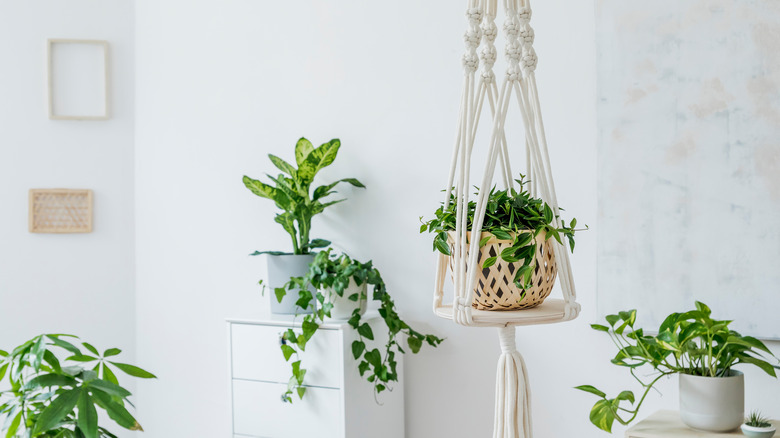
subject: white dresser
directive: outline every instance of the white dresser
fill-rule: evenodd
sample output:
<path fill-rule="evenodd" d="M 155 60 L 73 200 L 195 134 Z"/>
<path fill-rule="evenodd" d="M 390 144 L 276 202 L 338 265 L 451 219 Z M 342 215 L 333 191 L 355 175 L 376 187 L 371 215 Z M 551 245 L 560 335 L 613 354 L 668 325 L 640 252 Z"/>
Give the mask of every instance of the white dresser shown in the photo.
<path fill-rule="evenodd" d="M 403 382 L 402 361 L 399 357 L 399 374 L 401 381 L 395 384 L 392 392 L 385 391 L 378 395 L 379 406 L 375 401 L 372 385 L 360 376 L 350 348 L 355 332 L 344 322 L 334 322 L 323 324 L 301 354 L 302 368 L 308 370 L 304 381 L 307 390 L 302 401 L 293 393 L 293 404 L 282 402 L 282 395 L 292 374 L 290 364 L 285 361 L 280 350 L 281 334 L 289 328 L 299 328 L 301 319 L 283 315 L 274 315 L 255 320 L 228 320 L 230 355 L 230 380 L 232 400 L 232 437 L 239 438 L 399 438 L 404 437 Z M 370 324 L 377 339 L 375 344 L 382 352 L 385 341 L 380 335 L 386 331 L 383 322 L 376 316 L 367 315 L 363 318 Z"/>

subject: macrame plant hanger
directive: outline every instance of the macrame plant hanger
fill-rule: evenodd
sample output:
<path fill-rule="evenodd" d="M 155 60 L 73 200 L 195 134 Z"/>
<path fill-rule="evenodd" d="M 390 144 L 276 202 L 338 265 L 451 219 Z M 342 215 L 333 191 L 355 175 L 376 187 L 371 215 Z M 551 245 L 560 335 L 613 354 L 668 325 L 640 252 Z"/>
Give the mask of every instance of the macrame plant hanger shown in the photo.
<path fill-rule="evenodd" d="M 509 157 L 509 146 L 504 132 L 509 107 L 514 103 L 518 104 L 525 135 L 526 172 L 530 181 L 529 191 L 544 200 L 554 211 L 553 227 L 560 228 L 559 209 L 554 185 L 535 77 L 537 57 L 533 47 L 534 31 L 530 26 L 531 12 L 529 0 L 502 0 L 506 15 L 503 29 L 506 40 L 505 51 L 508 68 L 499 88 L 493 69 L 497 56 L 496 48 L 498 0 L 468 0 L 468 29 L 465 34 L 466 52 L 463 57 L 464 81 L 456 139 L 445 199 L 445 207 L 449 206 L 452 194 L 456 200 L 456 230 L 451 256 L 439 255 L 434 295 L 434 313 L 466 327 L 498 327 L 501 352 L 497 370 L 494 427 L 494 438 L 532 438 L 529 382 L 522 356 L 516 349 L 515 326 L 556 323 L 572 320 L 579 314 L 569 256 L 565 247 L 553 239 L 549 240 L 557 264 L 563 299 L 548 299 L 539 306 L 525 310 L 501 311 L 479 310 L 473 308 L 478 266 L 479 238 L 468 240 L 468 207 L 470 196 L 471 158 L 482 113 L 487 100 L 492 123 L 487 159 L 476 203 L 472 234 L 479 237 L 496 168 L 500 169 L 498 177 L 505 188 L 513 187 L 513 177 Z M 448 263 L 452 270 L 454 295 L 451 303 L 443 305 L 444 289 Z"/>

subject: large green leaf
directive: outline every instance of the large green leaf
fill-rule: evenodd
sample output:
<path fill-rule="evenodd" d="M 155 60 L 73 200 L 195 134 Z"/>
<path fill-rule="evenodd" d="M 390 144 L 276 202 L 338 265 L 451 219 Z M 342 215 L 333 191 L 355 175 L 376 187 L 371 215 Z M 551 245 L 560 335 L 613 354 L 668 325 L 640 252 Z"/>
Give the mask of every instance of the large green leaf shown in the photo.
<path fill-rule="evenodd" d="M 590 385 L 581 385 L 574 388 L 576 389 L 593 394 L 601 398 L 607 397 L 605 393 Z"/>
<path fill-rule="evenodd" d="M 93 398 L 98 405 L 108 413 L 109 417 L 121 426 L 127 429 L 134 430 L 140 429 L 140 427 L 135 419 L 127 410 L 124 406 L 116 402 L 109 396 L 103 393 L 97 392 L 93 392 Z"/>
<path fill-rule="evenodd" d="M 97 412 L 89 394 L 87 390 L 82 390 L 77 404 L 78 412 L 77 424 L 86 438 L 98 438 L 98 421 Z"/>
<path fill-rule="evenodd" d="M 299 164 L 298 175 L 303 183 L 310 184 L 318 172 L 322 169 L 332 164 L 336 157 L 340 146 L 340 140 L 334 139 L 329 142 L 322 145 L 311 151 L 303 162 Z"/>
<path fill-rule="evenodd" d="M 309 155 L 314 149 L 314 148 L 311 142 L 305 138 L 301 137 L 298 141 L 295 147 L 296 164 L 300 167 Z"/>
<path fill-rule="evenodd" d="M 153 374 L 136 366 L 128 364 L 108 361 L 113 365 L 127 374 L 134 377 L 149 379 L 150 378 L 155 378 L 157 377 Z"/>
<path fill-rule="evenodd" d="M 315 190 L 312 197 L 313 200 L 317 200 L 336 192 L 331 191 L 335 186 L 342 182 L 346 182 L 356 187 L 365 188 L 365 186 L 361 182 L 354 178 L 346 178 L 334 182 L 330 184 L 321 186 L 316 189 Z"/>
<path fill-rule="evenodd" d="M 89 386 L 94 389 L 102 391 L 108 394 L 117 396 L 123 398 L 128 397 L 132 394 L 127 390 L 120 386 L 107 381 L 98 379 L 89 382 Z"/>
<path fill-rule="evenodd" d="M 21 422 L 23 411 L 19 410 L 19 412 L 14 416 L 13 416 L 9 426 L 8 427 L 6 435 L 6 438 L 11 438 L 15 436 Z"/>
<path fill-rule="evenodd" d="M 80 349 L 74 345 L 64 340 L 60 339 L 60 336 L 56 335 L 46 335 L 55 345 L 64 349 L 72 353 L 77 355 L 81 353 Z"/>
<path fill-rule="evenodd" d="M 610 400 L 599 400 L 594 404 L 589 417 L 591 422 L 599 428 L 607 432 L 611 433 L 611 429 L 615 419 Z"/>
<path fill-rule="evenodd" d="M 42 411 L 33 429 L 33 436 L 37 436 L 44 432 L 48 431 L 57 425 L 67 415 L 71 413 L 75 407 L 79 399 L 81 393 L 83 389 L 80 387 L 62 393 L 48 406 Z"/>
<path fill-rule="evenodd" d="M 276 200 L 277 196 L 277 189 L 247 176 L 243 176 L 243 181 L 244 185 L 253 193 L 258 196 L 272 200 Z"/>
<path fill-rule="evenodd" d="M 29 390 L 30 389 L 42 387 L 61 386 L 74 386 L 78 383 L 75 379 L 69 376 L 52 373 L 45 374 L 35 377 L 25 384 L 24 388 Z"/>
<path fill-rule="evenodd" d="M 280 170 L 290 175 L 293 179 L 297 179 L 297 172 L 295 168 L 284 160 L 279 157 L 272 154 L 268 154 L 269 158 L 274 165 Z"/>

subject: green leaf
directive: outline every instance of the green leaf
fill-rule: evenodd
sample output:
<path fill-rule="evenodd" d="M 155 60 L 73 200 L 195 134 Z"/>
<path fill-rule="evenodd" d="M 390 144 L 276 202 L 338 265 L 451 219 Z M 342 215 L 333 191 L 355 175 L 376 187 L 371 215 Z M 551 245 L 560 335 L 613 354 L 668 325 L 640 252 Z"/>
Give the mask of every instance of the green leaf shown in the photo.
<path fill-rule="evenodd" d="M 300 386 L 296 388 L 297 394 L 299 395 L 299 399 L 301 399 L 302 400 L 305 393 L 306 392 L 306 388 L 302 386 Z"/>
<path fill-rule="evenodd" d="M 590 393 L 595 395 L 601 398 L 605 398 L 606 394 L 605 393 L 590 385 L 581 385 L 574 388 L 576 389 Z"/>
<path fill-rule="evenodd" d="M 106 350 L 103 355 L 105 357 L 109 357 L 114 356 L 120 354 L 122 350 L 121 350 L 117 348 L 110 348 Z"/>
<path fill-rule="evenodd" d="M 608 323 L 609 323 L 611 327 L 614 327 L 617 322 L 620 321 L 620 317 L 617 315 L 607 315 L 605 318 Z"/>
<path fill-rule="evenodd" d="M 40 375 L 32 379 L 25 384 L 24 388 L 28 390 L 30 389 L 42 387 L 63 386 L 76 386 L 77 382 L 74 378 L 64 375 L 51 373 Z"/>
<path fill-rule="evenodd" d="M 329 142 L 322 145 L 311 151 L 302 163 L 299 164 L 298 175 L 301 180 L 307 183 L 311 182 L 319 171 L 333 163 L 340 147 L 340 140 L 334 139 Z"/>
<path fill-rule="evenodd" d="M 622 400 L 626 400 L 630 402 L 633 405 L 635 401 L 635 397 L 633 392 L 631 391 L 623 391 L 614 399 L 618 401 Z"/>
<path fill-rule="evenodd" d="M 361 341 L 355 340 L 357 341 L 353 341 L 352 346 L 351 346 L 354 359 L 359 359 L 365 349 L 365 343 Z"/>
<path fill-rule="evenodd" d="M 103 379 L 118 385 L 118 380 L 116 376 L 110 368 L 104 363 L 102 364 L 103 378 Z"/>
<path fill-rule="evenodd" d="M 116 402 L 108 395 L 104 393 L 95 391 L 92 395 L 95 402 L 108 413 L 109 417 L 122 427 L 131 430 L 140 429 L 140 426 L 135 419 L 127 410 L 124 406 Z"/>
<path fill-rule="evenodd" d="M 75 388 L 62 393 L 48 406 L 42 411 L 33 428 L 33 436 L 37 436 L 52 429 L 69 414 L 74 410 L 83 388 Z"/>
<path fill-rule="evenodd" d="M 23 411 L 20 410 L 16 415 L 11 422 L 9 426 L 6 434 L 6 438 L 13 438 L 16 434 L 21 422 Z"/>
<path fill-rule="evenodd" d="M 370 368 L 370 364 L 366 361 L 361 361 L 358 367 L 360 375 L 363 376 L 368 369 Z"/>
<path fill-rule="evenodd" d="M 122 363 L 112 362 L 108 361 L 113 365 L 125 373 L 133 377 L 149 379 L 150 378 L 156 378 L 156 376 L 151 373 L 136 366 L 128 364 Z"/>
<path fill-rule="evenodd" d="M 30 354 L 32 355 L 33 359 L 31 363 L 32 368 L 36 371 L 38 371 L 43 360 L 43 356 L 46 349 L 46 345 L 43 336 L 39 336 L 32 348 Z"/>
<path fill-rule="evenodd" d="M 774 367 L 767 362 L 763 360 L 750 356 L 746 354 L 739 354 L 739 361 L 745 363 L 754 365 L 773 377 L 777 377 Z"/>
<path fill-rule="evenodd" d="M 441 253 L 448 256 L 451 256 L 451 250 L 445 239 L 443 239 L 439 236 L 437 236 L 434 240 L 434 249 L 439 251 Z"/>
<path fill-rule="evenodd" d="M 118 385 L 117 385 L 105 380 L 98 379 L 89 382 L 88 385 L 90 388 L 98 390 L 106 393 L 112 395 L 123 398 L 133 395 L 127 390 Z"/>
<path fill-rule="evenodd" d="M 243 182 L 246 187 L 253 193 L 258 196 L 272 200 L 276 200 L 278 193 L 277 189 L 247 176 L 243 176 Z"/>
<path fill-rule="evenodd" d="M 275 288 L 274 291 L 276 298 L 279 303 L 281 303 L 283 299 L 287 292 L 284 287 L 278 287 L 280 288 Z"/>
<path fill-rule="evenodd" d="M 299 167 L 314 149 L 314 148 L 311 142 L 305 138 L 301 137 L 298 141 L 295 147 L 295 152 L 296 162 Z"/>
<path fill-rule="evenodd" d="M 80 354 L 78 355 L 74 355 L 67 358 L 66 357 L 66 361 L 86 362 L 90 362 L 98 360 L 98 359 L 99 358 L 88 355 L 84 355 Z"/>
<path fill-rule="evenodd" d="M 490 257 L 486 259 L 485 260 L 482 267 L 483 269 L 488 268 L 492 266 L 496 263 L 497 259 L 497 258 L 495 255 L 494 257 Z"/>
<path fill-rule="evenodd" d="M 293 179 L 297 179 L 297 172 L 295 168 L 284 160 L 279 157 L 272 154 L 267 155 L 275 167 L 291 176 Z"/>
<path fill-rule="evenodd" d="M 545 204 L 544 207 L 544 213 L 543 211 L 544 216 L 544 220 L 546 224 L 548 224 L 552 223 L 554 216 L 553 212 L 549 205 Z"/>
<path fill-rule="evenodd" d="M 312 239 L 308 246 L 309 249 L 322 248 L 328 247 L 331 243 L 332 242 L 324 239 Z"/>
<path fill-rule="evenodd" d="M 595 324 L 591 324 L 591 328 L 598 331 L 609 332 L 609 328 L 603 325 Z"/>
<path fill-rule="evenodd" d="M 82 342 L 82 345 L 95 355 L 98 356 L 100 356 L 100 354 L 96 348 L 90 344 L 86 342 Z"/>
<path fill-rule="evenodd" d="M 482 247 L 487 244 L 487 242 L 493 237 L 491 236 L 487 236 L 483 238 L 482 238 L 479 243 L 479 247 Z"/>
<path fill-rule="evenodd" d="M 374 340 L 374 337 L 373 332 L 369 324 L 365 323 L 358 327 L 358 333 L 362 336 L 370 340 Z"/>
<path fill-rule="evenodd" d="M 512 236 L 508 232 L 501 230 L 492 230 L 491 232 L 497 239 L 502 240 L 512 240 Z"/>
<path fill-rule="evenodd" d="M 607 400 L 599 400 L 594 405 L 590 413 L 590 421 L 599 428 L 607 432 L 611 433 L 611 429 L 615 419 L 611 406 L 611 402 Z"/>
<path fill-rule="evenodd" d="M 412 352 L 412 353 L 416 354 L 420 351 L 422 344 L 422 340 L 418 338 L 413 336 L 409 336 L 407 339 L 407 342 Z"/>
<path fill-rule="evenodd" d="M 295 353 L 295 350 L 287 344 L 283 344 L 281 347 L 284 356 L 286 361 L 289 361 L 290 357 Z"/>
<path fill-rule="evenodd" d="M 78 408 L 78 414 L 77 423 L 79 428 L 86 438 L 98 438 L 98 423 L 97 412 L 93 403 L 89 395 L 88 391 L 81 391 L 77 406 Z"/>

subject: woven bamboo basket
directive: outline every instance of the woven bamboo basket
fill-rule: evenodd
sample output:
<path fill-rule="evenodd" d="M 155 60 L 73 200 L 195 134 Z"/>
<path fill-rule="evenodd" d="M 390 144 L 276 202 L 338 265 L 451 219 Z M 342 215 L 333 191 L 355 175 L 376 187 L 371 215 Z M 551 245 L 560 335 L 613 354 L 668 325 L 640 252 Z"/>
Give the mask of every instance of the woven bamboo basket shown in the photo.
<path fill-rule="evenodd" d="M 482 232 L 481 239 L 490 236 L 491 238 L 480 250 L 478 257 L 479 270 L 477 274 L 473 307 L 479 310 L 516 310 L 532 308 L 538 306 L 550 295 L 557 276 L 557 266 L 551 243 L 546 241 L 544 233 L 540 233 L 536 238 L 537 247 L 534 272 L 531 279 L 532 287 L 526 290 L 517 287 L 514 283 L 514 274 L 523 263 L 508 263 L 500 257 L 501 252 L 512 245 L 512 240 L 500 240 L 488 232 Z M 498 256 L 497 261 L 494 265 L 488 268 L 482 268 L 483 259 Z M 455 231 L 449 231 L 448 236 L 448 242 L 451 248 L 455 245 Z M 450 257 L 450 270 L 451 276 L 454 271 Z M 467 238 L 471 242 L 471 232 L 467 232 Z"/>

